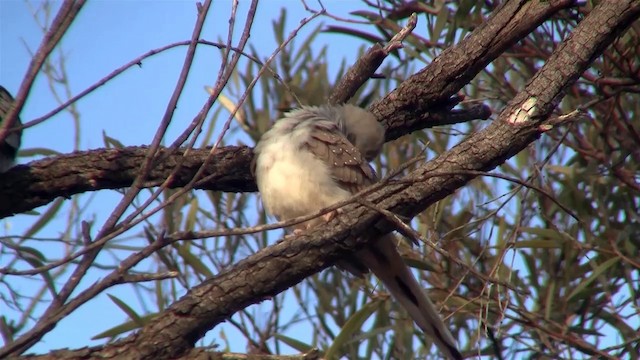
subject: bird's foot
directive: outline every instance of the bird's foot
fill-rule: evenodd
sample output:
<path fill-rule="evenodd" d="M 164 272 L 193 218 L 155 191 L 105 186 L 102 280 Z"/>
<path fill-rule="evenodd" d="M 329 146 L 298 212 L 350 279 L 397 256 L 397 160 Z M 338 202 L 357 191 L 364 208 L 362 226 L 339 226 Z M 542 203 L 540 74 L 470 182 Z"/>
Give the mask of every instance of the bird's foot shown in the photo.
<path fill-rule="evenodd" d="M 339 215 L 343 213 L 342 208 L 341 208 L 334 210 L 323 215 L 322 218 L 327 222 L 331 221 L 333 219 Z"/>

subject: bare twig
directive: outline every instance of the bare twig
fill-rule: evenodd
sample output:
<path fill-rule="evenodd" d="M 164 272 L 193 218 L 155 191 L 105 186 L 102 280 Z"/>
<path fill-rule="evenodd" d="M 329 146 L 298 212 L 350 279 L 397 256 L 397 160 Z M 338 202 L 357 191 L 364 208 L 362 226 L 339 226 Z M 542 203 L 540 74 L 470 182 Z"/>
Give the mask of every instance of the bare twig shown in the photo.
<path fill-rule="evenodd" d="M 122 276 L 118 282 L 118 284 L 131 283 L 145 282 L 152 281 L 164 280 L 178 277 L 180 275 L 178 271 L 169 271 L 167 272 L 151 274 L 126 274 L 122 275 Z"/>
<path fill-rule="evenodd" d="M 153 49 L 133 59 L 110 73 L 84 90 L 69 99 L 51 111 L 39 117 L 24 123 L 22 129 L 31 127 L 39 124 L 47 120 L 60 112 L 70 105 L 78 101 L 98 88 L 104 85 L 129 69 L 135 67 L 141 66 L 143 61 L 151 57 L 162 53 L 166 51 L 177 47 L 190 45 L 193 41 L 187 40 L 166 45 L 159 48 Z M 229 48 L 234 52 L 239 53 L 243 56 L 256 63 L 262 66 L 262 61 L 248 53 L 237 47 L 233 46 Z M 213 46 L 222 49 L 227 49 L 226 45 L 221 43 L 198 39 L 198 44 Z"/>
<path fill-rule="evenodd" d="M 411 32 L 415 28 L 417 21 L 417 16 L 414 14 L 410 19 L 407 25 L 391 39 L 391 41 L 383 47 L 378 44 L 373 45 L 368 51 L 359 58 L 353 66 L 351 66 L 345 75 L 334 88 L 328 99 L 328 104 L 337 104 L 344 103 L 354 95 L 357 91 L 375 72 L 391 51 L 402 47 L 402 42 Z"/>
<path fill-rule="evenodd" d="M 43 40 L 31 61 L 22 83 L 15 97 L 15 99 L 0 127 L 0 142 L 4 141 L 10 129 L 16 121 L 21 110 L 28 95 L 32 85 L 46 60 L 58 43 L 62 38 L 85 4 L 85 0 L 65 0 L 53 21 Z"/>
<path fill-rule="evenodd" d="M 388 221 L 394 225 L 396 230 L 416 244 L 420 243 L 424 243 L 452 262 L 453 262 L 464 268 L 469 272 L 489 283 L 497 284 L 524 295 L 530 293 L 525 289 L 518 289 L 509 283 L 493 277 L 482 274 L 461 260 L 454 257 L 446 251 L 437 246 L 432 242 L 425 238 L 420 234 L 405 223 L 395 214 L 363 198 L 358 198 L 357 202 L 365 206 L 382 214 Z"/>

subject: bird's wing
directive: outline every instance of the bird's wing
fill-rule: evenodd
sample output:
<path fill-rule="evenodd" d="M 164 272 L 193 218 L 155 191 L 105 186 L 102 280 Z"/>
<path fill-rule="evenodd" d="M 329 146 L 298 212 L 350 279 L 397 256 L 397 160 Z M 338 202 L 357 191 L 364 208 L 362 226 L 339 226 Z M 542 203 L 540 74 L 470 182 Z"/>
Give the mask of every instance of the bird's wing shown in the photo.
<path fill-rule="evenodd" d="M 304 144 L 307 150 L 311 152 L 315 157 L 323 161 L 328 167 L 333 178 L 339 186 L 354 194 L 377 181 L 377 177 L 374 171 L 357 148 L 346 138 L 335 123 L 328 121 L 314 121 L 310 123 L 311 129 L 309 136 Z"/>

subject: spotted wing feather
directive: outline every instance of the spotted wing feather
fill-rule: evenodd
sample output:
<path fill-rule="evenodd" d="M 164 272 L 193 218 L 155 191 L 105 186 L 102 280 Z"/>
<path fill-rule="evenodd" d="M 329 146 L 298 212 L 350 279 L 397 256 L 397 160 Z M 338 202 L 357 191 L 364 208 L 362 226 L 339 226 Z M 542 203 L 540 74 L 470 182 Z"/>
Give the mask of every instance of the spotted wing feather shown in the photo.
<path fill-rule="evenodd" d="M 374 183 L 377 179 L 375 172 L 359 151 L 339 130 L 337 126 L 317 125 L 315 123 L 308 139 L 305 144 L 308 150 L 329 166 L 332 176 L 340 186 L 352 193 L 356 193 Z"/>

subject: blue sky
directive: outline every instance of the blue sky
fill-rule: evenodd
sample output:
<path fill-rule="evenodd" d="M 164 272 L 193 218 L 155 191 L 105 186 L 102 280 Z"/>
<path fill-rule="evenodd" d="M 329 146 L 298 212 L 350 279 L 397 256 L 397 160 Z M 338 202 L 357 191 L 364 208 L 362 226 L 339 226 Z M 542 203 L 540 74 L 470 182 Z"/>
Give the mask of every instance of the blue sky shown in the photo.
<path fill-rule="evenodd" d="M 162 1 L 89 1 L 61 43 L 72 95 L 79 93 L 117 68 L 148 51 L 171 43 L 190 39 L 196 17 L 195 2 L 178 0 Z M 186 47 L 174 49 L 145 60 L 140 67 L 134 67 L 77 103 L 81 127 L 79 151 L 103 147 L 103 132 L 127 145 L 144 145 L 150 143 L 173 90 L 183 62 Z M 37 1 L 1 0 L 0 5 L 0 83 L 14 94 L 20 86 L 31 56 L 41 41 L 42 35 L 31 12 L 42 4 Z M 98 344 L 91 337 L 126 320 L 126 316 L 103 294 L 63 321 L 30 351 L 40 352 L 67 347 L 74 348 Z M 171 142 L 203 105 L 208 96 L 203 86 L 213 85 L 219 67 L 219 51 L 201 46 L 198 51 L 192 70 L 165 142 Z M 249 41 L 265 59 L 277 47 L 271 28 L 271 21 L 278 17 L 283 6 L 288 9 L 287 34 L 297 26 L 302 18 L 310 16 L 299 1 L 270 1 L 260 3 Z M 25 130 L 22 149 L 46 148 L 65 153 L 75 150 L 73 118 L 67 112 L 62 112 L 45 122 Z M 58 105 L 44 76 L 39 76 L 20 116 L 26 122 L 45 114 Z M 335 60 L 329 68 L 333 74 L 345 57 L 351 64 L 361 44 L 354 39 L 341 37 L 339 43 L 335 43 L 336 35 L 320 34 L 317 40 L 318 45 L 332 43 L 328 57 Z M 226 38 L 231 1 L 215 1 L 201 38 L 213 41 Z M 98 229 L 120 197 L 111 190 L 95 193 L 85 218 L 94 221 Z M 2 221 L 2 234 L 21 234 L 32 224 L 34 216 L 19 215 Z M 362 2 L 331 0 L 323 2 L 332 14 L 347 17 L 350 10 L 362 7 Z M 63 210 L 54 221 L 38 235 L 44 237 L 58 238 L 66 219 Z M 128 286 L 120 286 L 106 292 L 135 303 L 135 296 Z M 40 248 L 49 259 L 61 256 L 59 247 L 45 246 Z M 329 18 L 320 18 L 301 31 L 301 38 L 321 23 L 332 23 Z M 243 26 L 248 2 L 240 1 L 238 30 Z M 214 337 L 223 327 L 229 336 L 234 330 L 223 325 L 209 333 Z M 245 351 L 244 343 L 232 343 L 233 351 Z M 2 313 L 11 318 L 19 315 L 9 309 L 2 309 Z M 27 287 L 34 283 L 24 281 L 16 283 L 18 287 Z M 24 163 L 35 159 L 23 157 L 17 162 Z M 310 6 L 319 7 L 312 0 Z M 53 2 L 55 8 L 61 3 Z"/>
<path fill-rule="evenodd" d="M 178 0 L 151 2 L 123 1 L 90 1 L 61 43 L 66 56 L 71 88 L 74 94 L 83 90 L 130 60 L 152 49 L 174 42 L 189 40 L 195 18 L 195 2 Z M 174 87 L 186 48 L 182 46 L 146 60 L 140 68 L 133 68 L 78 103 L 84 127 L 81 149 L 102 147 L 102 130 L 130 146 L 148 143 L 159 120 L 165 109 L 157 105 L 166 103 Z M 31 57 L 24 44 L 32 50 L 40 43 L 41 35 L 26 4 L 17 0 L 0 1 L 1 31 L 0 79 L 4 86 L 14 93 L 19 86 Z M 219 54 L 217 49 L 201 47 L 198 51 L 194 67 L 178 109 L 177 119 L 189 120 L 205 101 L 207 94 L 202 90 L 205 85 L 212 85 L 218 70 Z M 250 41 L 265 57 L 275 49 L 276 43 L 272 36 L 271 21 L 279 16 L 280 9 L 285 6 L 288 11 L 288 31 L 292 30 L 307 13 L 298 1 L 270 1 L 269 6 L 259 5 Z M 48 146 L 60 151 L 70 151 L 71 133 L 63 130 L 66 119 L 55 119 L 24 133 L 25 146 Z M 45 78 L 39 77 L 22 114 L 23 119 L 28 120 L 42 115 L 55 106 Z M 210 40 L 226 39 L 227 22 L 231 1 L 215 2 L 203 32 L 203 38 Z M 351 38 L 346 43 L 330 48 L 329 55 L 336 60 L 334 72 L 343 57 L 354 59 L 357 49 Z M 343 15 L 361 3 L 353 2 L 328 1 L 324 4 L 333 13 Z M 316 21 L 300 33 L 302 37 L 321 22 Z M 248 2 L 241 2 L 239 18 L 243 18 Z M 327 43 L 332 35 L 320 35 L 318 44 Z M 56 141 L 52 141 L 51 134 L 56 134 Z M 238 29 L 244 24 L 239 20 Z"/>

